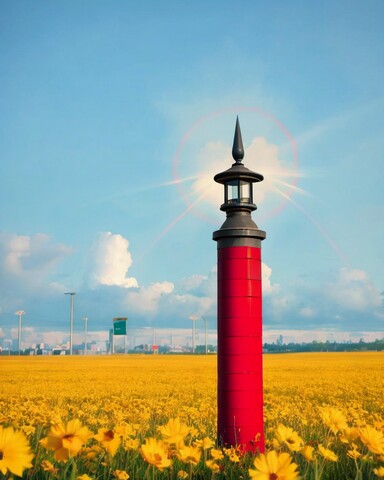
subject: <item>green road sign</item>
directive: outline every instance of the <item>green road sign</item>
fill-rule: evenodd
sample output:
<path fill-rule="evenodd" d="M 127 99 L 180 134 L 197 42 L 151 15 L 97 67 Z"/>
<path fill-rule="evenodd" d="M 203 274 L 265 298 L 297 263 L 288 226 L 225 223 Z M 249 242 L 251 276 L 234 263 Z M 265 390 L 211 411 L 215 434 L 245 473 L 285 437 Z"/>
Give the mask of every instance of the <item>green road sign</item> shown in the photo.
<path fill-rule="evenodd" d="M 126 335 L 126 318 L 121 318 L 123 319 L 118 318 L 113 320 L 113 324 L 114 330 L 113 328 L 114 334 L 115 335 Z"/>

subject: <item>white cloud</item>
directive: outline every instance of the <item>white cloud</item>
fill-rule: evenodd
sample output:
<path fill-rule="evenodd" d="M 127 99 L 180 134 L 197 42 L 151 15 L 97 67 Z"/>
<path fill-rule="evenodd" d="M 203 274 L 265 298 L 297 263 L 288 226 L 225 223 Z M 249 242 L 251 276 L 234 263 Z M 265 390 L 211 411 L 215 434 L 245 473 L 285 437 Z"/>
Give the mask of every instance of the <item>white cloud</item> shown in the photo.
<path fill-rule="evenodd" d="M 41 294 L 53 292 L 63 291 L 64 287 L 60 284 L 49 280 L 49 276 L 54 273 L 58 264 L 72 253 L 71 247 L 61 244 L 55 244 L 48 235 L 39 233 L 31 236 L 12 234 L 0 233 L 0 285 L 4 292 L 12 290 L 13 299 L 20 292 L 26 293 L 27 292 L 31 293 L 41 291 Z"/>
<path fill-rule="evenodd" d="M 189 277 L 185 278 L 184 278 L 179 282 L 179 286 L 187 291 L 195 290 L 195 289 L 199 287 L 207 280 L 207 276 L 203 275 L 198 275 L 196 274 Z"/>
<path fill-rule="evenodd" d="M 75 311 L 79 318 L 83 315 L 88 315 L 94 328 L 110 328 L 108 319 L 121 315 L 130 317 L 133 326 L 150 325 L 173 327 L 189 327 L 191 314 L 212 321 L 216 318 L 217 280 L 217 268 L 216 264 L 207 274 L 195 274 L 177 281 L 171 282 L 164 279 L 138 288 L 135 278 L 127 276 L 132 263 L 128 240 L 120 235 L 105 232 L 98 235 L 92 247 L 88 272 L 91 279 L 90 285 L 98 289 L 85 288 L 77 290 Z M 376 330 L 383 320 L 384 314 L 381 296 L 364 270 L 343 268 L 331 281 L 318 281 L 309 285 L 306 278 L 282 284 L 274 283 L 272 268 L 263 262 L 262 269 L 264 322 L 267 327 L 296 328 L 335 328 L 348 331 L 361 329 L 362 321 L 366 329 Z M 67 299 L 58 294 L 68 291 L 59 282 L 50 280 L 57 274 L 57 264 L 72 252 L 68 246 L 54 243 L 47 235 L 23 236 L 2 234 L 0 238 L 0 265 L 2 325 L 6 330 L 17 323 L 14 314 L 17 309 L 26 309 L 26 327 L 40 325 L 44 328 L 54 322 L 58 329 L 67 321 L 68 311 Z"/>
<path fill-rule="evenodd" d="M 150 313 L 152 314 L 158 311 L 160 301 L 163 297 L 171 294 L 174 289 L 174 284 L 170 282 L 162 282 L 154 283 L 147 287 L 143 287 L 136 291 L 129 292 L 127 296 L 127 303 L 130 309 L 140 314 Z"/>
<path fill-rule="evenodd" d="M 264 176 L 264 181 L 254 189 L 254 200 L 257 205 L 262 202 L 268 193 L 274 192 L 273 182 L 277 178 L 286 176 L 287 174 L 292 175 L 294 171 L 292 167 L 285 167 L 279 157 L 279 150 L 277 146 L 269 143 L 264 137 L 255 137 L 246 151 L 245 162 L 248 168 L 252 169 L 254 168 Z"/>
<path fill-rule="evenodd" d="M 268 294 L 268 277 L 271 273 L 266 269 L 267 276 L 264 280 L 267 287 L 264 297 L 264 317 L 266 325 L 270 327 L 278 325 L 284 328 L 298 328 L 303 327 L 317 329 L 321 326 L 325 328 L 335 328 L 347 331 L 359 329 L 363 323 L 366 329 L 376 330 L 382 322 L 384 315 L 382 300 L 379 292 L 363 270 L 342 268 L 330 281 L 318 281 L 316 285 L 308 283 L 307 279 L 299 279 L 291 283 L 276 286 L 272 295 Z"/>
<path fill-rule="evenodd" d="M 1 261 L 6 272 L 11 275 L 23 277 L 33 277 L 37 274 L 41 277 L 53 268 L 59 261 L 72 252 L 71 248 L 62 244 L 53 244 L 49 235 L 39 233 L 32 236 L 23 236 L 15 234 L 8 234 L 0 233 L 0 243 Z"/>
<path fill-rule="evenodd" d="M 262 283 L 263 293 L 265 294 L 269 294 L 273 292 L 277 292 L 279 288 L 279 284 L 272 284 L 271 282 L 272 270 L 267 264 L 263 263 L 262 264 Z"/>
<path fill-rule="evenodd" d="M 89 256 L 89 274 L 91 287 L 95 287 L 100 285 L 115 286 L 130 288 L 138 286 L 137 280 L 132 277 L 127 277 L 128 271 L 132 264 L 132 258 L 128 248 L 130 243 L 121 234 L 113 234 L 110 232 L 100 232 L 97 236 L 91 248 Z"/>
<path fill-rule="evenodd" d="M 181 325 L 186 323 L 191 315 L 199 317 L 215 315 L 216 295 L 216 269 L 212 269 L 209 275 L 194 275 L 182 279 L 175 284 L 170 282 L 165 281 L 151 284 L 147 287 L 143 287 L 137 290 L 128 292 L 126 298 L 126 307 L 132 314 L 141 315 L 146 321 L 148 316 L 161 318 L 167 321 L 169 325 L 176 323 Z"/>
<path fill-rule="evenodd" d="M 328 296 L 338 304 L 339 306 L 348 310 L 362 311 L 378 307 L 381 305 L 381 299 L 378 291 L 368 277 L 366 273 L 362 270 L 342 268 L 340 271 L 339 276 L 335 283 L 330 284 L 327 290 Z"/>

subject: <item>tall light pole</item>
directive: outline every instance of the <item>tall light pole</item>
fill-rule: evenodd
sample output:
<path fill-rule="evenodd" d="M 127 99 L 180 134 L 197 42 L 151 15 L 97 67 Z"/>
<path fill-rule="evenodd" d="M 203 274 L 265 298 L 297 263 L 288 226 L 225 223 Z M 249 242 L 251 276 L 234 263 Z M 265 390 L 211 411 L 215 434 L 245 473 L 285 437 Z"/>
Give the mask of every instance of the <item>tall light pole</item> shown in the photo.
<path fill-rule="evenodd" d="M 195 351 L 195 323 L 197 319 L 198 321 L 198 317 L 194 315 L 190 316 L 190 318 L 192 322 L 192 352 L 194 355 Z"/>
<path fill-rule="evenodd" d="M 203 318 L 205 325 L 205 352 L 206 356 L 208 352 L 207 333 L 207 325 L 208 321 L 207 318 Z"/>
<path fill-rule="evenodd" d="M 87 330 L 88 318 L 86 315 L 83 319 L 85 323 L 85 332 L 84 349 L 84 355 L 87 355 Z"/>
<path fill-rule="evenodd" d="M 76 293 L 77 292 L 68 292 L 64 294 L 66 295 L 70 295 L 71 299 L 70 306 L 70 355 L 72 355 L 73 349 L 72 351 L 73 341 L 73 327 L 74 307 L 74 297 Z"/>
<path fill-rule="evenodd" d="M 16 313 L 14 314 L 19 316 L 18 329 L 18 354 L 21 355 L 21 343 L 22 325 L 22 316 L 25 315 L 26 312 L 22 310 L 21 310 L 14 312 Z"/>

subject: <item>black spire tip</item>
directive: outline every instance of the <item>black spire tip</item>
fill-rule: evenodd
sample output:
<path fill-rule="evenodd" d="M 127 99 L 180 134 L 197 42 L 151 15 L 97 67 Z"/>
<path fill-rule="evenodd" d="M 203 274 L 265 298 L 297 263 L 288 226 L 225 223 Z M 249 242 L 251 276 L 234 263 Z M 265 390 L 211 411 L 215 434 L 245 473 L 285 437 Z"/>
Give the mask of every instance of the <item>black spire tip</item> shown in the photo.
<path fill-rule="evenodd" d="M 244 149 L 243 145 L 242 138 L 239 121 L 238 117 L 237 116 L 235 131 L 232 153 L 233 158 L 236 162 L 237 163 L 241 163 L 242 160 L 244 156 Z"/>

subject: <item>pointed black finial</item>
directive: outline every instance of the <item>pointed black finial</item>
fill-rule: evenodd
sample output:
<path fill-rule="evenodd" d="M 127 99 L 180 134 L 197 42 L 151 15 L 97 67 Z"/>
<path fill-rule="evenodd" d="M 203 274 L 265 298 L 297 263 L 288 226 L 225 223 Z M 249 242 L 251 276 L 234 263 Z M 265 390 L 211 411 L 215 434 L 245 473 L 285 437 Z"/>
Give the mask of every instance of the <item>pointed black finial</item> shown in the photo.
<path fill-rule="evenodd" d="M 233 158 L 236 162 L 236 163 L 240 164 L 244 156 L 244 149 L 243 145 L 242 138 L 239 121 L 238 116 L 236 122 L 234 141 L 233 143 L 232 154 Z"/>

